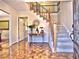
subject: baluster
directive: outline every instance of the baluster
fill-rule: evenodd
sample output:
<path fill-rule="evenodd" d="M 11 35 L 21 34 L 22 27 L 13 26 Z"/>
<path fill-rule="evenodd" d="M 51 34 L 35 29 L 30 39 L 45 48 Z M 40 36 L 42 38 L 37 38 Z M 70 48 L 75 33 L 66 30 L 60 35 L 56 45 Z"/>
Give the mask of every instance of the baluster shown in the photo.
<path fill-rule="evenodd" d="M 38 10 L 38 6 L 37 2 L 35 3 L 36 9 L 35 7 L 35 12 L 38 12 L 37 8 Z"/>
<path fill-rule="evenodd" d="M 46 19 L 46 16 L 44 12 L 44 19 Z"/>
<path fill-rule="evenodd" d="M 39 5 L 39 15 L 40 13 L 40 6 L 42 5 Z"/>
<path fill-rule="evenodd" d="M 47 13 L 46 14 L 46 20 L 48 20 Z"/>
<path fill-rule="evenodd" d="M 41 5 L 36 2 L 36 7 L 37 5 L 36 9 L 38 15 L 39 14 L 40 6 Z"/>
<path fill-rule="evenodd" d="M 30 10 L 32 10 L 32 3 L 30 1 Z"/>
<path fill-rule="evenodd" d="M 33 9 L 35 13 L 36 11 L 36 6 L 34 2 L 33 4 Z"/>

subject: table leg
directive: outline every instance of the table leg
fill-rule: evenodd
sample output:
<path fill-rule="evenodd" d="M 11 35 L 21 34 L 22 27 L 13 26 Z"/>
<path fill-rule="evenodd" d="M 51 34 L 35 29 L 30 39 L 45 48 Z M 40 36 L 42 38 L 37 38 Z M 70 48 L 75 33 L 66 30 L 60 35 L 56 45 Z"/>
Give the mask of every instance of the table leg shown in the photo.
<path fill-rule="evenodd" d="M 42 44 L 44 42 L 43 37 L 42 35 Z"/>
<path fill-rule="evenodd" d="M 32 43 L 32 36 L 30 36 L 30 47 Z"/>

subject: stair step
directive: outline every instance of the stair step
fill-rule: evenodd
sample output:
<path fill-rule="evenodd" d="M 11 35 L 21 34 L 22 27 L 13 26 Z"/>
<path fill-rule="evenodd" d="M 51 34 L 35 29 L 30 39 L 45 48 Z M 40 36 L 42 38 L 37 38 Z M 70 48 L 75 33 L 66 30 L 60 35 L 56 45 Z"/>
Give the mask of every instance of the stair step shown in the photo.
<path fill-rule="evenodd" d="M 67 34 L 68 35 L 70 34 L 67 32 L 57 32 L 58 36 L 59 34 L 62 35 L 62 34 L 65 35 Z"/>
<path fill-rule="evenodd" d="M 61 31 L 63 30 L 59 31 L 61 30 L 57 31 L 57 32 L 62 33 L 60 32 L 69 33 L 66 31 Z"/>
<path fill-rule="evenodd" d="M 63 26 L 56 26 L 59 28 L 66 28 Z"/>
<path fill-rule="evenodd" d="M 73 46 L 73 42 L 58 42 L 57 45 L 60 46 Z"/>
<path fill-rule="evenodd" d="M 66 29 L 59 28 L 61 29 L 57 29 L 57 31 L 66 31 L 67 33 Z"/>
<path fill-rule="evenodd" d="M 69 33 L 65 32 L 57 32 L 57 35 L 64 35 L 65 37 L 65 35 L 69 36 Z"/>
<path fill-rule="evenodd" d="M 64 49 L 72 49 L 74 47 L 72 46 L 57 46 L 57 48 Z"/>
<path fill-rule="evenodd" d="M 57 40 L 61 39 L 62 40 L 71 40 L 70 37 L 59 37 L 61 36 L 57 37 Z"/>
<path fill-rule="evenodd" d="M 57 28 L 58 31 L 68 31 L 64 28 Z"/>
<path fill-rule="evenodd" d="M 64 43 L 69 42 L 73 42 L 70 40 L 56 40 L 59 42 L 66 42 Z"/>
<path fill-rule="evenodd" d="M 71 36 L 67 33 L 58 33 L 57 36 L 69 36 L 67 37 Z"/>
<path fill-rule="evenodd" d="M 63 49 L 57 48 L 57 52 L 73 52 L 73 48 L 71 49 Z"/>
<path fill-rule="evenodd" d="M 69 42 L 72 43 L 72 40 L 57 40 L 57 42 L 65 43 Z"/>
<path fill-rule="evenodd" d="M 58 35 L 59 33 L 62 34 L 60 33 L 65 34 L 63 33 L 68 34 L 68 32 L 64 31 L 59 32 L 61 31 L 57 32 Z"/>
<path fill-rule="evenodd" d="M 66 38 L 66 37 L 70 38 L 70 36 L 68 35 L 57 35 L 57 38 L 61 38 L 59 37 Z"/>
<path fill-rule="evenodd" d="M 57 48 L 62 49 L 73 49 L 73 46 L 57 46 Z"/>
<path fill-rule="evenodd" d="M 66 50 L 73 50 L 73 47 L 69 48 L 57 48 L 57 50 L 63 50 L 61 51 Z"/>
<path fill-rule="evenodd" d="M 59 28 L 61 27 L 57 27 L 58 31 L 60 29 L 64 30 L 62 29 L 67 30 L 63 27 Z"/>

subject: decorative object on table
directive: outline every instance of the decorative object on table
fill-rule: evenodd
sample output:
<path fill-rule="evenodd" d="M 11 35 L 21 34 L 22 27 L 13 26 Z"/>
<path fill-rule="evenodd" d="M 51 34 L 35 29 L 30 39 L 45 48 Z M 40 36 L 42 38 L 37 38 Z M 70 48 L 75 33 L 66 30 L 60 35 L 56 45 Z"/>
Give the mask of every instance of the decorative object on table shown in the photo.
<path fill-rule="evenodd" d="M 34 20 L 32 25 L 27 26 L 30 28 L 32 34 L 33 31 L 34 33 L 37 32 L 38 33 L 39 32 L 38 27 L 39 23 L 40 24 L 39 20 Z M 36 29 L 35 30 L 35 31 L 32 30 Z"/>
<path fill-rule="evenodd" d="M 39 31 L 38 27 L 40 23 L 40 21 L 38 20 L 34 20 L 33 23 L 35 26 L 34 30 L 35 28 L 35 33 L 39 33 Z"/>
<path fill-rule="evenodd" d="M 40 33 L 44 34 L 44 30 L 43 27 L 39 27 L 41 28 L 41 32 Z"/>
<path fill-rule="evenodd" d="M 34 23 L 33 25 L 26 26 L 30 28 L 32 34 L 33 30 L 34 26 L 35 27 Z"/>
<path fill-rule="evenodd" d="M 34 20 L 33 23 L 36 27 L 37 26 L 40 24 L 40 21 L 38 20 Z"/>
<path fill-rule="evenodd" d="M 37 27 L 36 29 L 36 33 L 39 33 L 39 29 Z"/>

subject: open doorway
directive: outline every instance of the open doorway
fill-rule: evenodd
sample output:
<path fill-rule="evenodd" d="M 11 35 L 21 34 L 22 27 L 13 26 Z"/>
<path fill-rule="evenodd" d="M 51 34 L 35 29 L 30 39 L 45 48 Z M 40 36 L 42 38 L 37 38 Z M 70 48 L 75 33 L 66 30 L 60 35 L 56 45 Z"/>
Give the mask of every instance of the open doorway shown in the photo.
<path fill-rule="evenodd" d="M 24 47 L 27 47 L 28 41 L 28 28 L 27 30 L 28 22 L 28 18 L 26 17 L 19 17 L 18 20 L 18 40 L 19 44 L 18 42 L 19 48 L 19 52 L 21 52 L 20 48 L 21 49 L 20 47 L 21 45 L 24 50 L 23 52 L 26 53 L 25 50 L 26 48 Z"/>
<path fill-rule="evenodd" d="M 28 32 L 27 28 L 28 22 L 28 18 L 26 17 L 19 17 L 18 20 L 18 41 L 20 41 L 24 40 L 28 41 L 27 36 L 28 38 L 27 32 Z"/>
<path fill-rule="evenodd" d="M 0 10 L 0 50 L 3 54 L 4 53 L 5 48 L 7 53 L 8 52 L 9 44 L 9 14 L 6 12 L 2 10 Z M 5 54 L 6 54 L 6 53 L 5 52 Z"/>

